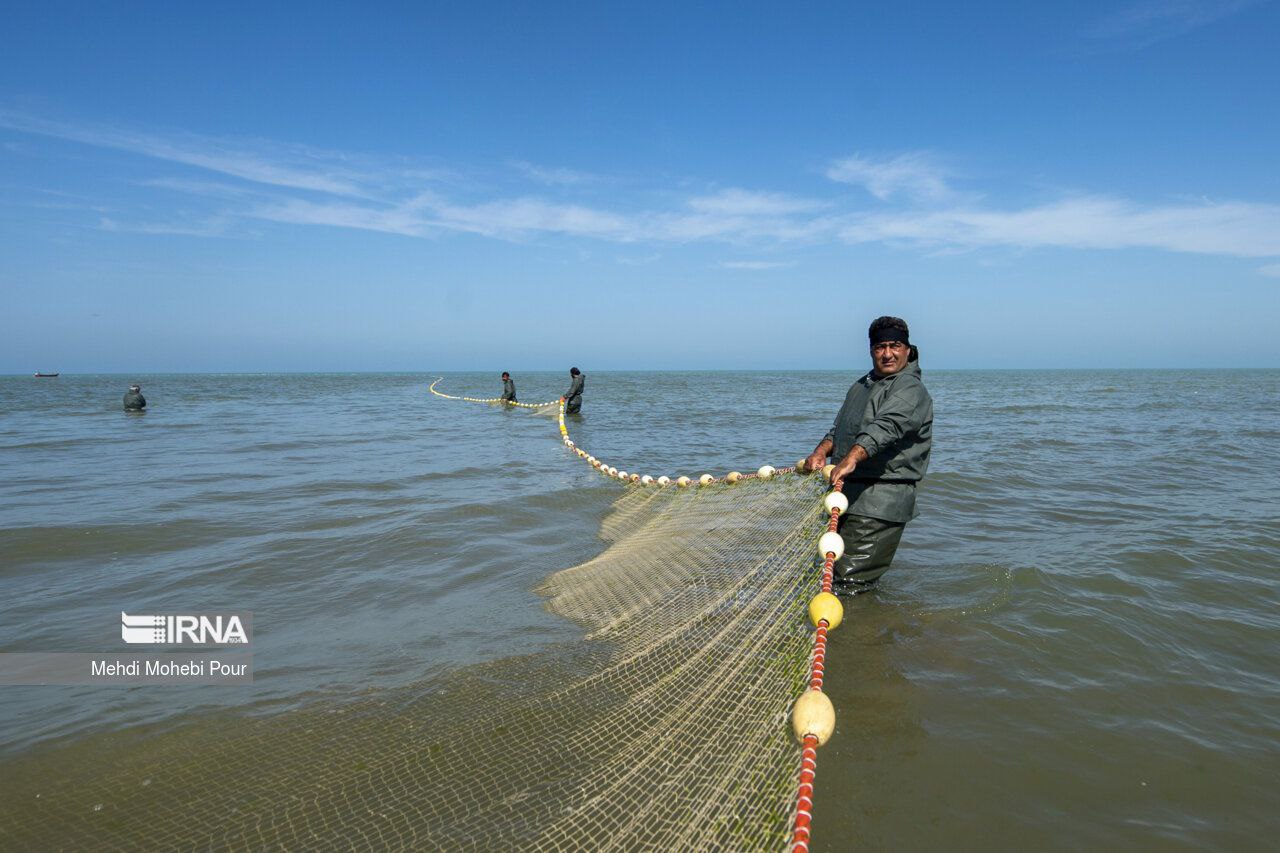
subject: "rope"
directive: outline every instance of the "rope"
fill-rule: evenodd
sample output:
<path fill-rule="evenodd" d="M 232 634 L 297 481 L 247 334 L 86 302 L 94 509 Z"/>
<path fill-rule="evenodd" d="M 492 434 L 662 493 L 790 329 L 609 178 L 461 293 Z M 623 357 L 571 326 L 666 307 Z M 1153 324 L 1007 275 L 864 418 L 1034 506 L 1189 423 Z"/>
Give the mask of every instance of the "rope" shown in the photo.
<path fill-rule="evenodd" d="M 792 845 L 793 853 L 808 852 L 812 819 L 814 785 L 816 770 L 817 747 L 827 739 L 807 730 L 801 739 L 802 755 Z M 835 627 L 830 624 L 831 615 L 824 613 L 815 613 L 815 605 L 821 601 L 819 609 L 833 599 L 838 607 L 840 603 L 832 594 L 834 564 L 838 556 L 832 549 L 823 554 L 822 593 L 811 602 L 810 612 L 816 626 L 810 671 L 809 689 L 821 695 L 824 677 L 827 631 Z M 832 500 L 833 495 L 844 495 L 833 491 L 826 499 L 834 505 L 828 506 L 830 514 L 826 536 L 831 535 L 839 537 L 837 530 L 839 519 L 847 504 Z M 835 617 L 837 625 L 842 615 L 842 611 Z M 818 549 L 823 550 L 822 538 Z M 797 737 L 801 736 L 797 727 Z"/>
<path fill-rule="evenodd" d="M 435 389 L 436 384 L 443 380 L 442 376 L 430 384 L 429 390 L 432 394 L 448 399 L 487 404 L 500 403 L 513 407 L 528 408 L 532 409 L 555 405 L 558 401 L 550 401 L 542 403 L 526 403 L 504 400 L 500 398 L 482 398 L 462 397 L 445 394 Z"/>
<path fill-rule="evenodd" d="M 828 515 L 827 528 L 818 541 L 818 554 L 823 562 L 821 591 L 809 603 L 809 616 L 815 628 L 810 662 L 808 688 L 794 704 L 791 714 L 793 731 L 801 747 L 801 762 L 796 796 L 791 847 L 792 853 L 808 853 L 811 832 L 817 748 L 826 743 L 834 731 L 835 719 L 833 704 L 823 691 L 828 633 L 842 623 L 843 605 L 832 592 L 834 564 L 843 554 L 843 540 L 838 531 L 839 518 L 848 509 L 848 500 L 841 491 L 832 491 L 824 497 L 823 506 Z M 625 483 L 664 487 L 674 484 L 680 489 L 696 484 L 702 488 L 720 483 L 732 484 L 751 479 L 768 480 L 777 475 L 790 473 L 807 474 L 805 459 L 783 469 L 763 464 L 755 472 L 744 474 L 734 471 L 720 478 L 706 473 L 694 479 L 684 475 L 675 478 L 628 473 L 604 462 L 577 445 L 569 435 L 565 418 L 566 401 L 562 396 L 558 402 L 558 426 L 563 444 L 577 456 L 605 475 Z M 479 399 L 447 395 L 435 390 L 438 379 L 430 387 L 432 393 L 445 398 L 483 403 L 500 402 L 497 398 Z M 820 473 L 829 480 L 833 466 L 828 465 Z M 550 404 L 515 404 L 534 408 Z"/>
<path fill-rule="evenodd" d="M 624 482 L 636 483 L 646 486 L 656 485 L 664 487 L 673 484 L 680 488 L 685 488 L 695 484 L 704 487 L 720 483 L 735 484 L 742 481 L 754 479 L 767 480 L 777 475 L 792 473 L 803 473 L 803 459 L 795 465 L 778 468 L 770 465 L 762 465 L 755 471 L 744 474 L 733 470 L 721 478 L 707 473 L 694 478 L 686 476 L 671 477 L 664 475 L 657 477 L 628 472 L 607 464 L 576 445 L 569 437 L 565 420 L 565 400 L 561 397 L 558 414 L 559 428 L 564 445 L 601 473 Z"/>

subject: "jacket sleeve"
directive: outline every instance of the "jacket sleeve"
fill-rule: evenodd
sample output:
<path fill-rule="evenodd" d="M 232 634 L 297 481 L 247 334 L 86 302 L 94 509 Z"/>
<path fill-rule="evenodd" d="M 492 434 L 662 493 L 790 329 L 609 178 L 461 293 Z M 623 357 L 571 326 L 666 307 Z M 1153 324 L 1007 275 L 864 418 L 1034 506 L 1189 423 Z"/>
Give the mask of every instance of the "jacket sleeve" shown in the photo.
<path fill-rule="evenodd" d="M 836 418 L 831 427 L 821 441 L 834 441 L 835 432 L 840 418 L 840 414 L 838 411 Z M 842 407 L 840 411 L 843 411 L 843 405 Z M 820 440 L 819 444 L 821 444 Z"/>
<path fill-rule="evenodd" d="M 849 389 L 843 402 L 838 410 L 831 427 L 823 438 L 823 442 L 829 440 L 834 442 L 835 435 L 846 409 L 850 403 L 850 399 L 854 391 L 855 385 Z"/>
<path fill-rule="evenodd" d="M 923 426 L 928 400 L 927 394 L 922 383 L 913 377 L 908 377 L 895 383 L 877 410 L 874 419 L 866 424 L 854 440 L 854 444 L 862 446 L 869 456 L 873 458 L 900 439 Z"/>

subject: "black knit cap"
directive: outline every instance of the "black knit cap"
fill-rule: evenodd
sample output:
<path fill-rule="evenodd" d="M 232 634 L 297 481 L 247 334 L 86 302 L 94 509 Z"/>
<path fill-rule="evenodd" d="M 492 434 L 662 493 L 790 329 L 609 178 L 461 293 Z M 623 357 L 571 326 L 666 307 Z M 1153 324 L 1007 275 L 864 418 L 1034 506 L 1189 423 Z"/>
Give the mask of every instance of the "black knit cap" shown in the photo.
<path fill-rule="evenodd" d="M 873 321 L 870 325 L 868 331 L 869 340 L 873 346 L 880 343 L 896 341 L 910 345 L 908 324 L 900 318 L 889 316 L 882 316 Z"/>

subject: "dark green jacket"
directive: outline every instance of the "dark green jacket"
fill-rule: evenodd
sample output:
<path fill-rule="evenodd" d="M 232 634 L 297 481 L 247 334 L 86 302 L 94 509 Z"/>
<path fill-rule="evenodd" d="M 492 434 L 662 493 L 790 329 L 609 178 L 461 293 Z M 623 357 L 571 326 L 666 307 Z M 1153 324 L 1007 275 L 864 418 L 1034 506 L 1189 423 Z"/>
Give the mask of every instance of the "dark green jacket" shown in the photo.
<path fill-rule="evenodd" d="M 140 392 L 129 391 L 124 395 L 123 402 L 125 410 L 144 410 L 147 404 L 145 399 Z"/>
<path fill-rule="evenodd" d="M 839 462 L 856 444 L 863 447 L 869 458 L 861 462 L 845 482 L 843 490 L 850 500 L 849 513 L 901 523 L 916 517 L 916 487 L 927 471 L 930 452 L 933 411 L 932 399 L 923 384 L 918 361 L 912 361 L 900 373 L 880 378 L 872 370 L 852 385 L 827 437 L 833 442 L 832 461 Z"/>
<path fill-rule="evenodd" d="M 582 395 L 585 385 L 585 374 L 581 374 L 572 377 L 570 389 L 565 395 L 566 401 L 566 410 L 571 411 L 578 411 L 582 402 Z"/>
<path fill-rule="evenodd" d="M 503 380 L 503 391 L 500 399 L 506 401 L 516 402 L 516 394 L 514 382 L 510 379 Z"/>

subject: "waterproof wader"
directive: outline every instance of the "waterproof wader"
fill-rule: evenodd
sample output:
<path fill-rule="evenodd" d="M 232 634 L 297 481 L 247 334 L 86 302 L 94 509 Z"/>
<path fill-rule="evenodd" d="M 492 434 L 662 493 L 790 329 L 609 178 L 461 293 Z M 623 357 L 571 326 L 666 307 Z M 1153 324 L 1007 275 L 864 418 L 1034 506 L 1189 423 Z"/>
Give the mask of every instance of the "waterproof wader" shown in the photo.
<path fill-rule="evenodd" d="M 566 394 L 566 413 L 572 414 L 580 411 L 582 403 L 582 393 L 585 386 L 585 377 L 582 373 L 572 378 L 570 389 Z"/>
<path fill-rule="evenodd" d="M 856 594 L 874 583 L 890 566 L 900 542 L 906 523 L 897 523 L 864 516 L 846 514 L 840 518 L 837 530 L 844 540 L 845 552 L 834 565 L 833 591 L 837 594 Z"/>

